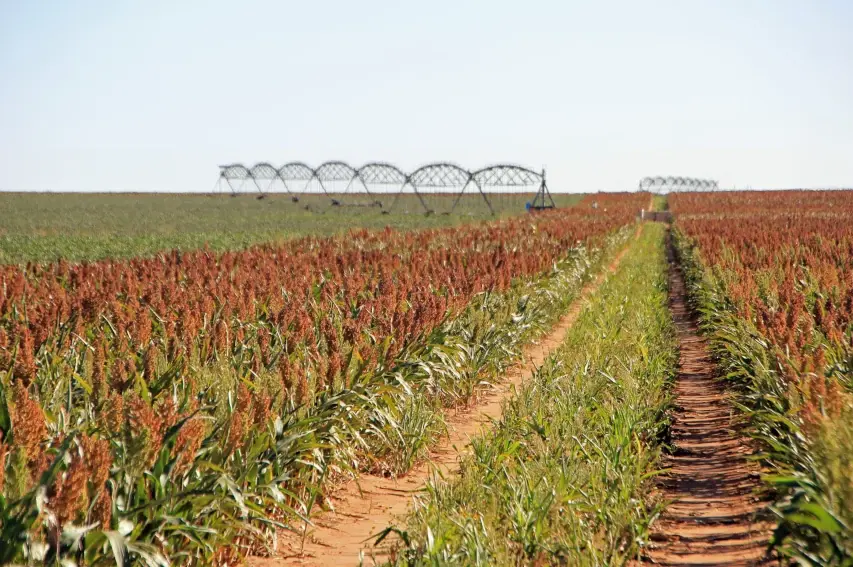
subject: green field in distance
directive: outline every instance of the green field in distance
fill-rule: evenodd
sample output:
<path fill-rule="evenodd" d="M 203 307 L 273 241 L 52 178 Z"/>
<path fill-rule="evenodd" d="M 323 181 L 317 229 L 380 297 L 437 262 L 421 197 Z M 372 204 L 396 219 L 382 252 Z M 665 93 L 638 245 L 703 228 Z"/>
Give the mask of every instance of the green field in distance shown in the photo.
<path fill-rule="evenodd" d="M 304 209 L 305 200 L 298 204 L 285 195 L 275 194 L 260 199 L 248 194 L 235 197 L 219 194 L 73 193 L 0 193 L 0 264 L 51 261 L 63 258 L 73 261 L 145 255 L 172 249 L 187 250 L 207 246 L 216 251 L 242 248 L 254 244 L 313 234 L 332 235 L 354 228 L 381 229 L 387 227 L 403 230 L 430 228 L 495 219 L 481 199 L 465 198 L 455 213 L 451 215 L 395 212 L 384 214 L 378 207 L 330 207 L 325 201 L 321 213 Z M 496 196 L 491 201 L 498 217 L 524 213 L 524 198 Z M 570 206 L 581 198 L 581 194 L 553 194 L 557 206 Z M 395 205 L 400 209 L 420 210 L 415 196 L 406 196 Z M 452 196 L 430 197 L 444 201 Z"/>

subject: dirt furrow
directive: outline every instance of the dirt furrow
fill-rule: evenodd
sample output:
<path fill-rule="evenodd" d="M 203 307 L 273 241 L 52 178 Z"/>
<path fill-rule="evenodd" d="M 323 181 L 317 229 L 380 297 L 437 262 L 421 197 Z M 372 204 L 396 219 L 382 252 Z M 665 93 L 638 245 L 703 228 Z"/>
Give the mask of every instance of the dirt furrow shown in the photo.
<path fill-rule="evenodd" d="M 288 534 L 281 539 L 278 558 L 252 558 L 248 563 L 254 567 L 276 567 L 286 565 L 329 566 L 358 566 L 360 556 L 366 557 L 365 564 L 371 564 L 371 557 L 382 557 L 385 551 L 372 545 L 373 536 L 406 513 L 414 495 L 420 493 L 432 475 L 441 474 L 446 478 L 457 473 L 461 457 L 467 451 L 470 440 L 501 415 L 502 402 L 541 366 L 549 354 L 564 341 L 567 332 L 578 316 L 584 303 L 590 296 L 618 266 L 628 247 L 618 253 L 605 270 L 583 288 L 570 308 L 548 335 L 524 350 L 521 362 L 509 372 L 503 381 L 481 395 L 476 405 L 447 417 L 449 435 L 431 451 L 429 461 L 418 465 L 405 476 L 393 479 L 370 475 L 362 475 L 357 483 L 352 480 L 333 495 L 334 511 L 311 518 L 315 525 L 308 527 L 305 539 Z M 639 236 L 639 227 L 633 239 Z"/>
<path fill-rule="evenodd" d="M 685 282 L 670 245 L 669 303 L 677 332 L 680 350 L 679 369 L 675 385 L 676 405 L 673 417 L 672 440 L 675 450 L 663 463 L 669 472 L 658 481 L 664 500 L 670 502 L 660 520 L 653 526 L 652 543 L 644 561 L 662 565 L 711 565 L 742 566 L 761 565 L 770 561 L 765 555 L 772 526 L 760 519 L 764 506 L 756 494 L 760 486 L 759 467 L 747 458 L 753 451 L 733 420 L 733 409 L 723 385 L 716 379 L 707 341 L 699 335 L 698 325 L 687 304 Z"/>

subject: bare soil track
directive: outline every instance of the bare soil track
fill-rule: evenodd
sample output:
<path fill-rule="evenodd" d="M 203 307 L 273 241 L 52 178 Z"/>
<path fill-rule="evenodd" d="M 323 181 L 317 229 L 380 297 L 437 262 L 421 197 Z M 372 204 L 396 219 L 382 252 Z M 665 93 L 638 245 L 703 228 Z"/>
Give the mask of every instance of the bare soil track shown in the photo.
<path fill-rule="evenodd" d="M 679 369 L 675 385 L 676 407 L 673 417 L 672 438 L 675 449 L 663 463 L 669 472 L 660 478 L 659 487 L 665 500 L 671 502 L 652 529 L 652 542 L 643 562 L 664 565 L 707 565 L 746 566 L 772 564 L 765 554 L 772 526 L 760 518 L 765 506 L 757 496 L 760 482 L 758 465 L 746 458 L 753 451 L 747 439 L 739 433 L 733 419 L 733 408 L 722 384 L 714 377 L 714 366 L 707 343 L 699 334 L 697 322 L 687 304 L 685 283 L 670 246 L 669 302 L 677 332 L 680 351 Z"/>
<path fill-rule="evenodd" d="M 569 329 L 577 318 L 585 302 L 610 274 L 615 272 L 627 249 L 627 245 L 597 278 L 585 286 L 568 311 L 551 331 L 537 343 L 525 349 L 520 363 L 510 371 L 502 382 L 480 395 L 477 404 L 448 417 L 449 436 L 430 452 L 430 460 L 417 466 L 402 478 L 392 479 L 371 475 L 362 475 L 358 481 L 349 482 L 333 495 L 334 510 L 313 518 L 315 526 L 309 526 L 306 540 L 288 533 L 282 536 L 278 558 L 252 558 L 248 563 L 254 567 L 276 567 L 284 565 L 333 566 L 351 566 L 359 564 L 360 553 L 365 557 L 365 564 L 371 564 L 371 558 L 381 559 L 389 549 L 373 547 L 373 537 L 407 512 L 414 496 L 422 491 L 427 482 L 437 473 L 447 478 L 458 473 L 460 459 L 469 448 L 469 441 L 501 415 L 503 401 L 541 366 L 551 352 L 563 342 Z M 633 238 L 639 237 L 640 226 Z"/>

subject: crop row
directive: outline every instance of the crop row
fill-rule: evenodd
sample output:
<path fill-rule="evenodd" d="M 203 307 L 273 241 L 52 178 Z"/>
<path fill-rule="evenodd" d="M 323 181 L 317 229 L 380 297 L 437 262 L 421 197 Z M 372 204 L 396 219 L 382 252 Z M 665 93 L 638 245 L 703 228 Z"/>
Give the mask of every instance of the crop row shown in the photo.
<path fill-rule="evenodd" d="M 150 564 L 208 562 L 226 563 L 263 542 L 271 531 L 308 515 L 334 476 L 377 467 L 403 471 L 417 450 L 401 463 L 388 462 L 401 442 L 400 420 L 412 416 L 416 396 L 400 396 L 412 387 L 404 378 L 421 369 L 417 390 L 448 405 L 466 394 L 431 382 L 423 364 L 459 367 L 458 361 L 442 358 L 464 337 L 497 348 L 499 341 L 482 330 L 492 314 L 515 315 L 500 298 L 519 300 L 512 290 L 568 260 L 577 265 L 583 249 L 601 249 L 607 235 L 627 224 L 649 195 L 597 196 L 573 209 L 467 227 L 411 233 L 361 231 L 333 239 L 309 238 L 216 255 L 204 250 L 123 261 L 0 267 L 0 487 L 0 539 L 6 543 L 0 561 L 68 557 L 93 564 L 110 552 Z M 472 384 L 484 362 L 474 360 Z"/>
<path fill-rule="evenodd" d="M 853 193 L 843 191 L 821 192 L 795 192 L 672 195 L 669 204 L 676 216 L 681 252 L 688 266 L 694 298 L 703 313 L 726 375 L 742 386 L 754 434 L 766 451 L 765 463 L 773 473 L 766 478 L 776 490 L 779 525 L 773 540 L 780 551 L 808 564 L 849 564 L 853 553 L 853 414 Z"/>
<path fill-rule="evenodd" d="M 651 489 L 667 421 L 669 390 L 677 359 L 675 334 L 667 306 L 663 225 L 649 224 L 627 253 L 619 270 L 597 291 L 564 340 L 536 374 L 505 406 L 504 414 L 492 432 L 473 441 L 471 454 L 462 462 L 460 476 L 449 481 L 435 479 L 410 515 L 407 526 L 391 530 L 403 540 L 392 562 L 403 565 L 518 565 L 522 564 L 617 565 L 635 557 L 647 538 L 649 523 L 659 510 Z"/>

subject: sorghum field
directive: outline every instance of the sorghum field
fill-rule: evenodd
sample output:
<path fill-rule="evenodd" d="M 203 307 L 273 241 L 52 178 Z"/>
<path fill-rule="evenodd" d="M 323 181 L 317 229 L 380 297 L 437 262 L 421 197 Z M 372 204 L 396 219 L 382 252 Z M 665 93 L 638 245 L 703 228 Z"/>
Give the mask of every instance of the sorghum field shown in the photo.
<path fill-rule="evenodd" d="M 0 287 L 0 564 L 55 565 L 579 565 L 852 565 L 853 542 L 853 191 L 587 194 L 565 209 L 497 218 L 285 212 L 273 199 L 137 196 L 3 196 Z M 673 213 L 673 225 L 638 221 L 637 212 L 649 208 Z M 429 468 L 449 456 L 453 466 Z M 370 532 L 349 529 L 372 521 Z"/>
<path fill-rule="evenodd" d="M 455 227 L 404 232 L 356 230 L 334 237 L 309 236 L 222 252 L 208 248 L 147 254 L 170 240 L 127 247 L 147 255 L 76 263 L 64 258 L 52 263 L 5 264 L 0 269 L 0 563 L 191 565 L 239 563 L 248 553 L 265 553 L 279 532 L 307 520 L 323 507 L 334 484 L 359 473 L 404 474 L 443 432 L 443 409 L 468 404 L 486 381 L 495 381 L 519 353 L 520 346 L 545 331 L 602 264 L 629 239 L 637 210 L 649 203 L 648 193 L 589 196 L 576 207 Z M 99 257 L 113 250 L 98 239 L 69 258 Z M 46 259 L 40 245 L 18 247 L 6 259 Z"/>
<path fill-rule="evenodd" d="M 792 191 L 788 192 L 741 192 L 714 194 L 681 194 L 670 196 L 669 205 L 676 217 L 676 240 L 691 283 L 693 298 L 714 344 L 722 373 L 737 386 L 750 433 L 762 447 L 760 456 L 772 494 L 775 529 L 773 544 L 785 557 L 804 565 L 849 565 L 853 559 L 853 361 L 853 191 Z"/>
<path fill-rule="evenodd" d="M 502 564 L 620 565 L 637 556 L 659 509 L 648 493 L 649 479 L 658 468 L 661 435 L 668 423 L 661 418 L 670 402 L 668 388 L 675 362 L 675 344 L 672 323 L 666 308 L 665 266 L 662 225 L 649 225 L 623 260 L 624 265 L 594 296 L 564 340 L 535 376 L 510 400 L 493 432 L 473 441 L 473 453 L 463 462 L 461 475 L 449 482 L 437 478 L 429 484 L 423 503 L 409 514 L 405 546 L 394 561 L 399 565 Z"/>

